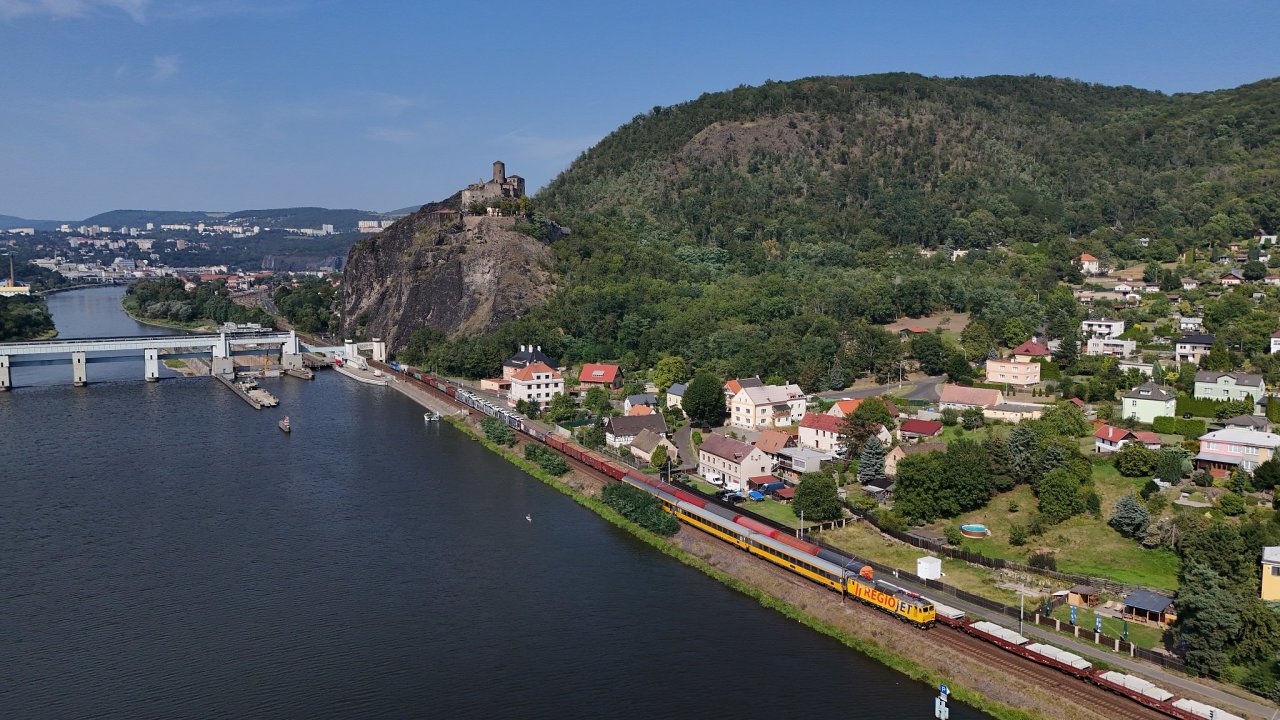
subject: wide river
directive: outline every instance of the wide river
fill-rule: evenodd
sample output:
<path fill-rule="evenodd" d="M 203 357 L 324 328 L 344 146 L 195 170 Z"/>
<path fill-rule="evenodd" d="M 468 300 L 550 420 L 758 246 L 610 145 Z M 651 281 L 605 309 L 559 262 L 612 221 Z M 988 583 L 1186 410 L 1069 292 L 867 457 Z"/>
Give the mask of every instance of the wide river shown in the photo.
<path fill-rule="evenodd" d="M 279 409 L 257 412 L 209 378 L 172 378 L 145 384 L 140 362 L 89 365 L 89 387 L 72 388 L 68 365 L 14 369 L 15 391 L 0 394 L 0 718 L 27 720 L 81 718 L 637 718 L 930 718 L 935 692 L 783 617 L 653 550 L 493 455 L 446 424 L 423 425 L 421 408 L 390 389 L 361 386 L 329 371 L 311 383 L 285 378 L 264 383 L 282 400 Z M 63 337 L 163 333 L 132 322 L 119 309 L 120 288 L 55 294 L 48 302 Z M 984 717 L 953 702 L 953 719 Z M 293 417 L 291 436 L 275 428 L 284 413 Z"/>

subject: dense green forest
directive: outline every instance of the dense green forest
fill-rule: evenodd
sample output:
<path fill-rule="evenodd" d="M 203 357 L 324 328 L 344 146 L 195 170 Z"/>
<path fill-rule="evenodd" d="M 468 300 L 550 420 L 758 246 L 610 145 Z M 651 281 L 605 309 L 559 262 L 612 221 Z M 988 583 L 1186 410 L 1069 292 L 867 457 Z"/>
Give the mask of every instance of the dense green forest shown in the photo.
<path fill-rule="evenodd" d="M 23 340 L 36 338 L 50 334 L 55 328 L 44 300 L 38 297 L 19 296 L 17 297 L 0 297 L 0 341 Z"/>
<path fill-rule="evenodd" d="M 679 354 L 724 376 L 759 373 L 836 380 L 872 369 L 858 346 L 883 340 L 861 327 L 943 310 L 970 312 L 998 334 L 1015 318 L 1027 330 L 1046 322 L 1045 296 L 1060 280 L 1080 277 L 1072 259 L 1087 251 L 1114 262 L 1173 261 L 1189 249 L 1208 259 L 1280 220 L 1280 81 L 1270 80 L 1232 90 L 1176 96 L 1041 77 L 934 78 L 899 74 L 848 78 L 817 78 L 734 89 L 638 116 L 585 153 L 536 197 L 537 211 L 572 227 L 572 235 L 555 243 L 561 288 L 550 303 L 482 337 L 444 341 L 428 330 L 415 340 L 413 350 L 450 372 L 486 376 L 518 343 L 539 343 L 566 361 L 617 359 L 630 367 L 648 366 L 666 354 Z M 969 251 L 953 262 L 951 251 Z"/>
<path fill-rule="evenodd" d="M 330 309 L 334 303 L 338 290 L 326 279 L 309 278 L 290 285 L 284 285 L 274 291 L 272 298 L 280 311 L 296 330 L 307 334 L 337 332 L 339 324 L 337 316 Z"/>
<path fill-rule="evenodd" d="M 219 324 L 227 322 L 244 323 L 258 323 L 270 328 L 273 323 L 271 316 L 259 307 L 249 308 L 236 304 L 229 298 L 225 283 L 221 281 L 210 283 L 199 282 L 189 291 L 185 289 L 185 281 L 178 278 L 165 278 L 158 280 L 140 280 L 129 287 L 122 301 L 126 310 L 138 317 L 183 324 L 210 321 Z"/>

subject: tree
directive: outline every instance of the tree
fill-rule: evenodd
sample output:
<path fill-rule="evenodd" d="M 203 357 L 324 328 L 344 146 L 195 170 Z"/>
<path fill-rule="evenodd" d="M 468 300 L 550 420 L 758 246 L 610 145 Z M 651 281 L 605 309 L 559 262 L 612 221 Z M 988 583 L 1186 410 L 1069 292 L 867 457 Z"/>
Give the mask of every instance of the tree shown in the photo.
<path fill-rule="evenodd" d="M 583 397 L 583 407 L 593 414 L 599 416 L 604 416 L 610 414 L 614 409 L 610 401 L 609 392 L 603 388 L 598 386 L 593 386 L 588 389 Z"/>
<path fill-rule="evenodd" d="M 1085 505 L 1077 480 L 1063 468 L 1057 468 L 1045 475 L 1038 484 L 1039 510 L 1041 515 L 1048 524 L 1056 524 L 1084 511 Z"/>
<path fill-rule="evenodd" d="M 879 398 L 871 397 L 862 401 L 852 414 L 865 422 L 881 425 L 890 430 L 896 427 L 896 423 L 885 401 Z"/>
<path fill-rule="evenodd" d="M 1199 365 L 1201 370 L 1209 370 L 1221 372 L 1227 372 L 1231 370 L 1233 365 L 1233 360 L 1231 354 L 1227 349 L 1223 340 L 1217 339 L 1211 346 L 1210 351 L 1201 358 Z"/>
<path fill-rule="evenodd" d="M 911 521 L 931 521 L 939 517 L 940 482 L 945 470 L 943 466 L 943 454 L 936 452 L 908 456 L 898 461 L 894 497 L 894 510 Z"/>
<path fill-rule="evenodd" d="M 844 448 L 844 457 L 850 459 L 861 451 L 865 442 L 877 432 L 876 423 L 859 416 L 856 411 L 844 417 L 841 423 L 839 433 L 840 446 Z"/>
<path fill-rule="evenodd" d="M 972 365 L 966 360 L 961 352 L 953 351 L 948 354 L 945 372 L 951 382 L 956 383 L 971 379 L 975 376 L 975 371 Z"/>
<path fill-rule="evenodd" d="M 945 455 L 946 476 L 941 480 L 944 515 L 952 516 L 983 507 L 989 502 L 992 492 L 992 483 L 989 473 L 989 458 L 982 444 L 966 439 L 959 439 L 948 445 Z"/>
<path fill-rule="evenodd" d="M 1255 468 L 1253 474 L 1253 486 L 1259 490 L 1271 490 L 1280 485 L 1280 458 L 1274 457 L 1262 463 Z"/>
<path fill-rule="evenodd" d="M 1245 263 L 1242 270 L 1245 281 L 1255 282 L 1263 279 L 1266 275 L 1266 266 L 1256 258 Z"/>
<path fill-rule="evenodd" d="M 1133 495 L 1126 495 L 1117 502 L 1107 523 L 1118 532 L 1126 537 L 1137 539 L 1143 538 L 1150 521 L 1150 512 Z"/>
<path fill-rule="evenodd" d="M 1245 512 L 1246 507 L 1242 496 L 1234 492 L 1230 492 L 1221 496 L 1218 501 L 1218 509 L 1225 515 L 1229 517 L 1239 516 Z"/>
<path fill-rule="evenodd" d="M 1003 337 L 1004 342 L 1007 347 L 1015 347 L 1030 338 L 1031 334 L 1021 319 L 1015 317 L 1009 319 L 1004 326 Z"/>
<path fill-rule="evenodd" d="M 574 418 L 577 414 L 578 408 L 572 396 L 566 393 L 561 393 L 554 396 L 549 403 L 544 415 L 553 422 L 562 422 Z"/>
<path fill-rule="evenodd" d="M 1079 358 L 1079 348 L 1080 342 L 1078 332 L 1073 326 L 1062 338 L 1058 347 L 1053 354 L 1053 358 L 1061 368 L 1068 368 L 1074 366 Z"/>
<path fill-rule="evenodd" d="M 885 453 L 884 448 L 878 437 L 874 435 L 866 439 L 859 457 L 858 478 L 861 483 L 865 484 L 885 477 Z"/>
<path fill-rule="evenodd" d="M 982 408 L 974 407 L 969 407 L 961 413 L 961 421 L 964 428 L 971 431 L 981 428 L 984 424 L 985 418 L 984 412 Z"/>
<path fill-rule="evenodd" d="M 1148 476 L 1154 473 L 1159 456 L 1156 452 L 1148 449 L 1141 442 L 1131 441 L 1124 444 L 1122 448 L 1113 455 L 1113 462 L 1120 474 L 1126 477 L 1133 477 Z"/>
<path fill-rule="evenodd" d="M 1165 450 L 1160 453 L 1154 471 L 1156 477 L 1167 483 L 1176 484 L 1181 481 L 1183 466 L 1183 454 L 1177 451 Z"/>
<path fill-rule="evenodd" d="M 988 467 L 993 487 L 996 491 L 1005 491 L 1013 488 L 1015 484 L 1011 475 L 1012 456 L 1008 444 L 1004 439 L 991 434 L 983 443 L 983 449 L 988 459 Z"/>
<path fill-rule="evenodd" d="M 722 384 L 707 371 L 698 371 L 688 385 L 681 405 L 692 423 L 704 427 L 713 427 L 721 424 L 726 411 L 725 397 Z"/>
<path fill-rule="evenodd" d="M 652 380 L 662 393 L 673 385 L 682 382 L 688 378 L 688 369 L 684 358 L 678 355 L 669 355 L 658 361 L 654 367 Z"/>
<path fill-rule="evenodd" d="M 1086 437 L 1092 433 L 1092 428 L 1080 407 L 1071 402 L 1061 401 L 1052 404 L 1046 408 L 1038 422 L 1042 426 L 1048 429 L 1051 435 L 1070 437 Z"/>
<path fill-rule="evenodd" d="M 944 374 L 947 370 L 948 351 L 941 337 L 935 333 L 926 333 L 915 338 L 912 342 L 912 355 L 917 359 L 921 371 L 932 376 Z"/>
<path fill-rule="evenodd" d="M 1147 283 L 1155 283 L 1161 278 L 1162 270 L 1159 264 L 1155 262 L 1149 262 L 1145 264 L 1143 274 L 1143 281 Z"/>
<path fill-rule="evenodd" d="M 1020 424 L 1009 434 L 1007 442 L 1010 454 L 1010 474 L 1017 482 L 1029 482 L 1036 476 L 1038 468 L 1037 460 L 1040 450 L 1040 441 L 1038 436 L 1030 426 L 1025 424 Z"/>
<path fill-rule="evenodd" d="M 1216 676 L 1229 665 L 1230 652 L 1242 628 L 1241 603 L 1238 594 L 1232 591 L 1227 580 L 1206 563 L 1196 559 L 1184 559 L 1179 575 L 1178 616 L 1174 633 L 1185 647 L 1184 659 L 1190 669 L 1201 675 Z"/>
<path fill-rule="evenodd" d="M 803 513 L 806 521 L 823 521 L 839 519 L 842 514 L 841 505 L 835 480 L 829 473 L 809 473 L 801 476 L 799 484 L 797 485 L 792 506 L 797 515 Z"/>

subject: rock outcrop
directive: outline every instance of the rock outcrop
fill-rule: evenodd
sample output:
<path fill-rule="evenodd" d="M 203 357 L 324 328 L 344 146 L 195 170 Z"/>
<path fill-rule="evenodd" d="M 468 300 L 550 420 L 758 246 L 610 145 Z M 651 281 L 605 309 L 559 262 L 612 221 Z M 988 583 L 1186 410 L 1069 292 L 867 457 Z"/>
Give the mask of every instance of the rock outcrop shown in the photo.
<path fill-rule="evenodd" d="M 553 261 L 550 249 L 542 241 L 512 230 L 513 218 L 493 217 L 462 217 L 458 211 L 458 194 L 442 203 L 429 204 L 375 236 L 360 241 L 350 251 L 345 271 L 341 311 L 346 334 L 384 338 L 392 350 L 404 347 L 413 331 L 429 326 L 452 336 L 481 332 L 518 317 L 546 300 L 554 289 L 549 271 Z"/>

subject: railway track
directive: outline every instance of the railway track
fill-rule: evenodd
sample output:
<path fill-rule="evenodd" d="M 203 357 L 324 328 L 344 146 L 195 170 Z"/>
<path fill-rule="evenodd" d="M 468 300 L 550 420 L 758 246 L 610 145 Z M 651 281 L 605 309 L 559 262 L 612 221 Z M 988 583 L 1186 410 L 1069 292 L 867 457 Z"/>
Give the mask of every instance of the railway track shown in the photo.
<path fill-rule="evenodd" d="M 1040 685 L 1072 699 L 1075 703 L 1095 709 L 1098 713 L 1114 720 L 1151 720 L 1167 717 L 1161 713 L 1143 706 L 1135 701 L 1102 688 L 1068 676 L 1057 670 L 1034 662 L 1008 652 L 994 645 L 941 624 L 931 631 L 930 638 L 982 660 L 984 665 L 1001 669 L 1009 674 L 1030 679 Z"/>

